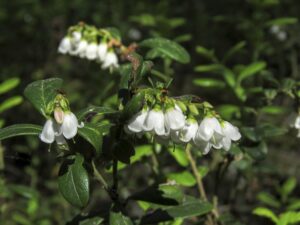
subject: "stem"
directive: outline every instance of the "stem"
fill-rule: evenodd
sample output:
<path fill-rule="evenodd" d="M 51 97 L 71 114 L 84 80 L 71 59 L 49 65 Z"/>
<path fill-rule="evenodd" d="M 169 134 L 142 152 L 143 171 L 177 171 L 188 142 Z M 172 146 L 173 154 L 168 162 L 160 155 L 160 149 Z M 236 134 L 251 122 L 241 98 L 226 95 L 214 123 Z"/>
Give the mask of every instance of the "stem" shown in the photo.
<path fill-rule="evenodd" d="M 102 183 L 104 187 L 107 191 L 108 188 L 108 185 L 104 178 L 103 177 L 97 169 L 94 163 L 94 161 L 92 161 L 92 165 L 95 178 Z"/>
<path fill-rule="evenodd" d="M 119 160 L 115 159 L 113 161 L 113 185 L 112 187 L 116 192 L 118 188 L 118 161 Z"/>
<path fill-rule="evenodd" d="M 157 153 L 155 149 L 155 143 L 153 143 L 152 147 L 152 151 L 153 153 L 151 157 L 152 159 L 153 164 L 152 168 L 155 174 L 158 175 L 159 173 L 159 163 Z"/>
<path fill-rule="evenodd" d="M 205 201 L 207 201 L 208 200 L 202 180 L 202 178 L 197 168 L 197 166 L 196 162 L 191 153 L 191 145 L 189 144 L 187 144 L 185 150 L 189 161 L 191 165 L 192 171 L 196 179 L 198 190 L 201 198 Z M 214 220 L 211 214 L 207 214 L 207 221 L 204 223 L 207 225 L 215 225 Z M 215 206 L 214 209 L 211 213 L 215 214 Z"/>
<path fill-rule="evenodd" d="M 187 156 L 192 168 L 192 171 L 196 179 L 198 190 L 200 195 L 203 200 L 207 201 L 207 197 L 202 180 L 202 178 L 197 168 L 196 162 L 195 161 L 191 153 L 191 145 L 189 144 L 187 144 L 185 149 Z"/>

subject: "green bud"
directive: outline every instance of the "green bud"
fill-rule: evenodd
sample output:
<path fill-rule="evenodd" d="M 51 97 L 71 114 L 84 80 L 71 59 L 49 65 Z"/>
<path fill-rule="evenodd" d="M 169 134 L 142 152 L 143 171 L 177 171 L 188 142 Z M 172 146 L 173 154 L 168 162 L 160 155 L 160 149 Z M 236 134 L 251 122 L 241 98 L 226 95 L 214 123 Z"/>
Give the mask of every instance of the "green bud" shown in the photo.
<path fill-rule="evenodd" d="M 175 101 L 175 105 L 176 103 L 182 111 L 185 112 L 187 111 L 187 107 L 186 104 L 185 104 L 181 101 Z"/>
<path fill-rule="evenodd" d="M 189 104 L 188 107 L 189 110 L 192 115 L 199 115 L 199 111 L 195 104 Z"/>

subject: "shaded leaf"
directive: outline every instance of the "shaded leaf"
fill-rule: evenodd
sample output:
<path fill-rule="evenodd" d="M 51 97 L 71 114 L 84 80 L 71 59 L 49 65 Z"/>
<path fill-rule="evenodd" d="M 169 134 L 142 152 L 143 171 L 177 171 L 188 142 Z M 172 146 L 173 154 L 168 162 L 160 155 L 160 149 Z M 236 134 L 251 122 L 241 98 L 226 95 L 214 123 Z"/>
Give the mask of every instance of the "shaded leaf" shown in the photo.
<path fill-rule="evenodd" d="M 225 87 L 225 83 L 222 81 L 216 79 L 208 78 L 197 78 L 199 79 L 194 79 L 193 82 L 195 85 L 202 87 L 213 88 L 223 88 Z"/>
<path fill-rule="evenodd" d="M 0 113 L 2 113 L 2 112 L 7 110 L 15 106 L 20 104 L 21 102 L 22 104 L 23 98 L 20 96 L 16 96 L 9 98 L 4 101 L 0 104 Z"/>
<path fill-rule="evenodd" d="M 13 137 L 17 136 L 38 135 L 42 132 L 42 126 L 31 124 L 18 124 L 10 126 L 0 129 L 0 140 L 2 140 Z"/>
<path fill-rule="evenodd" d="M 85 123 L 84 126 L 84 127 L 78 129 L 78 134 L 91 144 L 95 149 L 98 155 L 101 151 L 102 147 L 103 137 L 101 127 L 100 128 L 98 127 L 94 124 L 89 123 Z"/>
<path fill-rule="evenodd" d="M 270 209 L 261 207 L 256 208 L 253 212 L 253 214 L 263 217 L 269 218 L 271 220 L 275 223 L 279 222 L 278 221 L 278 218 L 277 217 Z"/>
<path fill-rule="evenodd" d="M 17 86 L 19 85 L 20 81 L 20 79 L 16 77 L 15 78 L 11 78 L 5 81 L 0 84 L 0 94 L 3 94 L 11 90 Z"/>

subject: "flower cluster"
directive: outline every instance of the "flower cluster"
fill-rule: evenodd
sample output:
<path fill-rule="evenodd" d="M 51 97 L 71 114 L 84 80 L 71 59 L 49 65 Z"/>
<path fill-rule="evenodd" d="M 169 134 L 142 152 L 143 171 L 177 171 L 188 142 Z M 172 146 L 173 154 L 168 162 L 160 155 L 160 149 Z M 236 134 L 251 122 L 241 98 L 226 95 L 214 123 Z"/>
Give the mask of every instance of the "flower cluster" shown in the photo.
<path fill-rule="evenodd" d="M 297 137 L 300 138 L 300 114 L 293 113 L 290 117 L 289 120 L 289 124 L 291 128 L 294 128 L 298 130 L 298 132 Z"/>
<path fill-rule="evenodd" d="M 208 153 L 212 147 L 216 149 L 221 149 L 230 150 L 232 141 L 236 141 L 240 139 L 241 135 L 238 128 L 234 126 L 230 123 L 221 119 L 218 115 L 211 110 L 205 109 L 206 113 L 201 116 L 193 110 L 190 109 L 194 107 L 186 107 L 183 102 L 168 98 L 171 103 L 163 104 L 165 103 L 160 104 L 156 103 L 153 107 L 149 107 L 148 105 L 144 106 L 143 109 L 132 117 L 125 126 L 125 131 L 130 134 L 136 134 L 139 136 L 147 132 L 149 132 L 154 135 L 157 141 L 165 143 L 171 141 L 177 144 L 183 144 L 190 143 L 200 148 L 204 154 Z"/>
<path fill-rule="evenodd" d="M 53 112 L 53 117 L 50 116 L 45 123 L 42 131 L 39 136 L 41 140 L 42 141 L 49 144 L 53 143 L 55 140 L 58 145 L 63 145 L 67 144 L 65 139 L 72 139 L 77 134 L 78 128 L 82 128 L 84 125 L 83 123 L 79 124 L 77 119 L 75 115 L 68 109 L 64 111 L 63 109 L 65 109 L 67 105 L 63 103 L 63 107 L 60 105 L 56 103 L 55 108 Z M 58 94 L 58 98 L 62 97 Z"/>
<path fill-rule="evenodd" d="M 81 27 L 74 31 L 70 31 L 61 41 L 58 48 L 58 52 L 64 54 L 69 54 L 73 56 L 77 56 L 81 58 L 85 58 L 89 60 L 95 60 L 102 63 L 102 68 L 105 69 L 110 68 L 108 69 L 118 68 L 119 66 L 118 62 L 118 58 L 113 47 L 108 43 L 109 37 L 109 33 L 105 33 L 101 37 L 94 28 L 91 32 L 91 29 L 93 28 L 85 29 Z"/>

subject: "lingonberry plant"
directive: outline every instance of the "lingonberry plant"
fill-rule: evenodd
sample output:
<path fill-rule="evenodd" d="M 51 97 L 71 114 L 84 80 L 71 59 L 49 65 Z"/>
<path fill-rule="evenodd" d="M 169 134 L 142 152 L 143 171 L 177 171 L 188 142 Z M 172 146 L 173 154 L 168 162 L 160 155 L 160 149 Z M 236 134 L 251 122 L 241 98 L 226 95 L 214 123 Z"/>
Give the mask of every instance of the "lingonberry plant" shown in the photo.
<path fill-rule="evenodd" d="M 165 61 L 187 64 L 191 60 L 186 50 L 174 41 L 162 38 L 150 38 L 127 46 L 122 41 L 120 34 L 116 28 L 99 28 L 83 23 L 71 27 L 59 45 L 58 52 L 98 63 L 108 73 L 119 74 L 118 106 L 114 108 L 99 106 L 89 106 L 76 113 L 72 109 L 67 96 L 63 90 L 63 81 L 60 77 L 36 81 L 28 85 L 24 92 L 27 98 L 45 119 L 45 125 L 27 124 L 17 124 L 0 130 L 0 140 L 22 135 L 35 135 L 52 150 L 54 143 L 57 147 L 57 158 L 61 165 L 58 175 L 58 187 L 63 197 L 71 204 L 83 210 L 81 220 L 87 224 L 155 224 L 168 221 L 177 221 L 173 224 L 181 224 L 183 219 L 196 217 L 207 225 L 222 224 L 219 209 L 217 196 L 208 197 L 202 179 L 207 172 L 197 165 L 196 157 L 203 157 L 211 151 L 217 149 L 233 155 L 241 150 L 237 147 L 242 136 L 237 125 L 227 119 L 222 118 L 210 103 L 204 100 L 206 96 L 196 96 L 188 93 L 180 96 L 172 96 L 169 89 L 176 79 L 172 79 L 172 73 L 162 74 L 158 69 L 156 58 L 161 58 Z M 134 146 L 141 141 L 150 144 L 151 148 L 149 155 L 153 156 L 153 172 L 156 176 L 155 183 L 126 195 L 120 195 L 119 188 L 121 168 L 135 160 L 139 160 L 139 149 Z M 192 173 L 187 172 L 181 175 L 187 180 L 178 182 L 178 174 L 168 175 L 158 164 L 158 153 L 169 149 L 172 155 L 177 151 L 184 155 L 176 156 L 180 163 L 187 164 L 179 160 L 186 159 Z M 90 179 L 98 180 L 111 200 L 111 206 L 109 210 L 95 216 L 87 211 L 92 189 Z M 264 68 L 265 64 L 261 63 L 249 66 L 238 79 L 236 85 L 230 69 L 223 65 L 215 65 L 213 69 L 227 72 L 224 78 L 235 95 L 243 102 L 246 98 L 246 92 L 241 84 L 242 80 L 257 70 Z M 199 194 L 188 194 L 179 185 L 183 183 L 193 186 L 195 181 Z M 73 146 L 80 144 L 81 138 L 89 143 L 92 150 L 75 151 Z M 145 211 L 137 215 L 131 212 L 127 206 L 133 202 L 139 204 Z M 300 130 L 299 114 L 291 119 L 291 126 Z M 201 53 L 219 62 L 215 57 L 203 48 L 197 48 Z M 245 128 L 244 133 L 253 140 L 256 132 Z M 264 134 L 268 128 L 263 127 L 259 132 Z M 144 49 L 150 49 L 143 58 Z M 226 166 L 220 173 L 226 173 Z"/>

